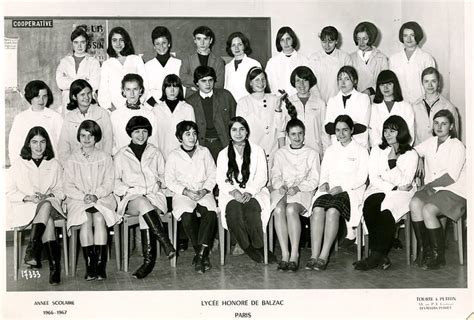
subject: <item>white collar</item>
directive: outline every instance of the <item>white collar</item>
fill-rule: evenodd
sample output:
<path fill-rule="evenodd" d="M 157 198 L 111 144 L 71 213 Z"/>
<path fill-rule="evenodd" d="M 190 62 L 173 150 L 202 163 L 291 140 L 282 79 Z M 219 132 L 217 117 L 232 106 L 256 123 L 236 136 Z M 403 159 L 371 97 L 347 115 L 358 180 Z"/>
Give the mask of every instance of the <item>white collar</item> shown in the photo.
<path fill-rule="evenodd" d="M 199 93 L 201 97 L 201 98 L 205 99 L 206 98 L 211 98 L 213 95 L 213 90 L 210 91 L 210 92 L 206 94 L 201 92 L 200 90 Z"/>

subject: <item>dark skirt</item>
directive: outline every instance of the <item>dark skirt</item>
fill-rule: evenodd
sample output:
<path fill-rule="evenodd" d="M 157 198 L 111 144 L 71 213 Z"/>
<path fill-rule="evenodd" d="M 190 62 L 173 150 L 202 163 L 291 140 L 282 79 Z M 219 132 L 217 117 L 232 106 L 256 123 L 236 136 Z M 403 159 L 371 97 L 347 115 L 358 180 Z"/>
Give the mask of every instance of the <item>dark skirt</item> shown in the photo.
<path fill-rule="evenodd" d="M 445 216 L 455 221 L 462 217 L 466 211 L 466 199 L 450 191 L 442 190 L 437 192 L 428 198 L 425 202 L 425 204 L 431 204 L 436 206 L 441 212 Z"/>
<path fill-rule="evenodd" d="M 313 205 L 313 209 L 316 207 L 324 208 L 326 210 L 330 208 L 333 208 L 339 211 L 339 212 L 344 219 L 348 221 L 350 220 L 350 201 L 349 196 L 347 192 L 342 192 L 335 195 L 327 194 L 321 196 L 316 199 Z"/>
<path fill-rule="evenodd" d="M 413 196 L 424 202 L 428 201 L 428 199 L 436 193 L 436 190 L 431 187 L 428 186 L 423 189 L 424 190 L 417 191 Z"/>

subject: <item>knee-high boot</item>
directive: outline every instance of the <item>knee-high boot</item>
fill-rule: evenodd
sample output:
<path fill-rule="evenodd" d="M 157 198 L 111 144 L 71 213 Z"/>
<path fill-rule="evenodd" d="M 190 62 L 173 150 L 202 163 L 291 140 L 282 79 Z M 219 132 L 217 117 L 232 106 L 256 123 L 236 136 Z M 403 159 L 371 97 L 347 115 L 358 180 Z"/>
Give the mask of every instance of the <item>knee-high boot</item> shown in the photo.
<path fill-rule="evenodd" d="M 427 229 L 430 238 L 431 246 L 431 254 L 427 257 L 426 263 L 423 267 L 424 270 L 433 269 L 439 269 L 439 267 L 445 264 L 445 245 L 444 232 L 442 227 L 434 229 Z"/>
<path fill-rule="evenodd" d="M 417 266 L 420 267 L 424 266 L 427 258 L 431 250 L 430 240 L 429 237 L 428 232 L 425 226 L 424 221 L 413 221 L 412 224 L 416 239 L 417 239 L 417 257 L 415 261 L 414 261 Z"/>
<path fill-rule="evenodd" d="M 97 279 L 99 280 L 103 280 L 107 278 L 106 272 L 107 256 L 107 245 L 95 245 L 95 252 L 97 261 L 96 265 L 96 269 Z"/>
<path fill-rule="evenodd" d="M 61 272 L 60 259 L 61 255 L 60 254 L 60 250 L 59 246 L 58 241 L 54 240 L 55 241 L 51 241 L 44 243 L 45 246 L 48 258 L 50 269 L 49 283 L 53 285 L 56 285 L 60 283 L 60 270 Z"/>
<path fill-rule="evenodd" d="M 164 250 L 169 259 L 174 258 L 176 251 L 164 229 L 162 222 L 156 210 L 152 210 L 144 214 L 143 217 L 150 230 L 163 247 Z"/>
<path fill-rule="evenodd" d="M 86 266 L 86 273 L 84 277 L 87 281 L 95 280 L 97 277 L 96 264 L 96 260 L 97 260 L 95 251 L 93 245 L 90 246 L 82 247 L 83 251 L 83 254 Z"/>
<path fill-rule="evenodd" d="M 26 249 L 24 260 L 25 264 L 34 267 L 40 267 L 41 253 L 43 247 L 42 244 L 42 237 L 46 228 L 46 225 L 42 223 L 36 223 L 32 225 L 29 243 Z"/>
<path fill-rule="evenodd" d="M 138 279 L 144 278 L 154 269 L 157 253 L 157 248 L 156 239 L 153 233 L 148 229 L 141 229 L 141 240 L 143 256 L 144 260 L 143 263 L 132 275 Z"/>

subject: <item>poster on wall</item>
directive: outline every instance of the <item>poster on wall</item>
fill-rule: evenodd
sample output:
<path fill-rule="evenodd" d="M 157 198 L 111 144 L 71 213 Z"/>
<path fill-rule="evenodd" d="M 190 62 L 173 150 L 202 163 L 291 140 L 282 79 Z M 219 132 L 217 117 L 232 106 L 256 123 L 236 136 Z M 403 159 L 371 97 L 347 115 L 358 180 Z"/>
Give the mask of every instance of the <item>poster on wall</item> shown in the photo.
<path fill-rule="evenodd" d="M 5 80 L 4 86 L 6 90 L 15 90 L 17 87 L 17 66 L 18 46 L 19 38 L 10 38 L 4 37 L 4 70 L 3 68 L 4 75 L 4 82 Z"/>

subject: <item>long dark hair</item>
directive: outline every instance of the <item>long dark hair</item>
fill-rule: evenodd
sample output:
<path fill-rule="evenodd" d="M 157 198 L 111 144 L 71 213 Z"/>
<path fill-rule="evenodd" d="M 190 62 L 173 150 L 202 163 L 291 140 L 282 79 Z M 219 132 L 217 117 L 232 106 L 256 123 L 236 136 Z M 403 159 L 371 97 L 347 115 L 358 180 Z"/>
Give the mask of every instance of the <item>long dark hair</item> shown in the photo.
<path fill-rule="evenodd" d="M 43 158 L 46 160 L 54 159 L 54 153 L 51 141 L 47 132 L 42 126 L 37 126 L 30 129 L 25 139 L 25 141 L 20 153 L 20 157 L 25 160 L 31 160 L 32 158 L 30 143 L 33 138 L 38 135 L 42 137 L 46 140 L 46 148 L 43 154 Z"/>
<path fill-rule="evenodd" d="M 396 139 L 399 144 L 398 150 L 396 153 L 401 155 L 410 150 L 412 150 L 410 143 L 412 139 L 407 124 L 403 118 L 397 115 L 393 115 L 387 118 L 383 124 L 383 130 L 388 129 L 397 130 L 397 135 Z M 382 142 L 379 146 L 382 150 L 386 149 L 389 145 L 385 137 L 382 133 Z"/>
<path fill-rule="evenodd" d="M 69 102 L 67 105 L 67 110 L 73 110 L 77 108 L 78 108 L 77 96 L 83 89 L 88 88 L 91 90 L 91 94 L 93 93 L 93 89 L 92 87 L 86 80 L 82 79 L 77 79 L 72 82 L 70 87 L 69 98 Z M 96 102 L 93 97 L 91 100 L 91 104 L 95 104 Z"/>
<path fill-rule="evenodd" d="M 380 88 L 381 85 L 388 83 L 393 83 L 393 97 L 395 102 L 403 101 L 403 98 L 401 89 L 398 78 L 394 72 L 390 70 L 384 70 L 379 73 L 377 78 L 376 85 L 376 90 L 374 99 L 374 103 L 381 103 L 384 101 L 384 97 Z"/>
<path fill-rule="evenodd" d="M 249 126 L 246 120 L 243 117 L 237 116 L 230 119 L 229 126 L 228 125 L 229 134 L 230 136 L 231 129 L 234 123 L 239 122 L 247 131 L 247 136 L 245 140 L 245 144 L 243 156 L 243 161 L 241 170 L 242 178 L 239 182 L 238 177 L 240 172 L 235 158 L 236 156 L 234 148 L 232 139 L 230 140 L 228 148 L 228 169 L 226 175 L 226 181 L 233 185 L 233 179 L 238 182 L 240 188 L 245 188 L 250 176 L 250 162 L 251 148 L 248 139 L 250 132 Z"/>

